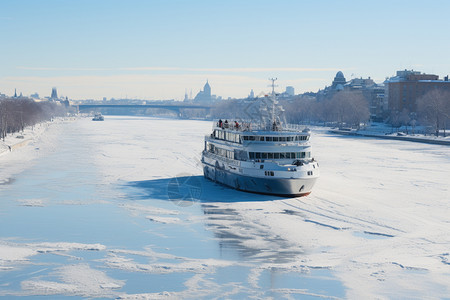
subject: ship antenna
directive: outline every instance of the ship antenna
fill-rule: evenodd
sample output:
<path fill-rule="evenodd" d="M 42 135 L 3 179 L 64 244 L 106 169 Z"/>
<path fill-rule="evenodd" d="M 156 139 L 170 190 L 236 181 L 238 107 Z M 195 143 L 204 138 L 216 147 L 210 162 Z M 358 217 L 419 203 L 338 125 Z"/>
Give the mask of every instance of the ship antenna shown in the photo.
<path fill-rule="evenodd" d="M 278 85 L 275 85 L 275 80 L 276 82 L 277 78 L 269 78 L 270 81 L 272 81 L 271 88 L 272 86 L 272 98 L 271 96 L 272 104 L 272 109 L 271 124 L 270 124 L 272 127 L 275 121 L 275 101 L 276 101 L 275 97 L 275 93 L 274 88 Z"/>

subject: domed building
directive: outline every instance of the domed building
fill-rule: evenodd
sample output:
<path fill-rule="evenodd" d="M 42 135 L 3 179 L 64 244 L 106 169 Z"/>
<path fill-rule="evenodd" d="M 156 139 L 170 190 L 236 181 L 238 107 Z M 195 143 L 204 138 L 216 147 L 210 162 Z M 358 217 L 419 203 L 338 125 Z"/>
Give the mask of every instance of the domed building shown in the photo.
<path fill-rule="evenodd" d="M 200 102 L 204 103 L 207 102 L 211 102 L 212 100 L 211 92 L 211 88 L 209 84 L 208 79 L 206 83 L 204 86 L 203 91 L 200 91 L 196 96 L 194 99 L 194 102 Z"/>
<path fill-rule="evenodd" d="M 342 72 L 340 70 L 336 75 L 333 81 L 332 85 L 332 89 L 335 90 L 343 90 L 343 86 L 346 84 L 346 80 Z"/>

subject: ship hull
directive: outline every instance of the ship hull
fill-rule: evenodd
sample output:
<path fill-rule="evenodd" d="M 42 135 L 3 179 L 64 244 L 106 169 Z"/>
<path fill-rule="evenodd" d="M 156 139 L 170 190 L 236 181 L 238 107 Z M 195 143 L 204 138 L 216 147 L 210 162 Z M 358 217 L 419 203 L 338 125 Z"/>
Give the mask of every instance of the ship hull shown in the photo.
<path fill-rule="evenodd" d="M 317 178 L 271 178 L 251 177 L 235 173 L 209 165 L 204 163 L 203 165 L 204 177 L 213 181 L 241 191 L 249 192 L 253 193 L 274 195 L 282 197 L 297 197 L 306 196 L 310 194 Z"/>

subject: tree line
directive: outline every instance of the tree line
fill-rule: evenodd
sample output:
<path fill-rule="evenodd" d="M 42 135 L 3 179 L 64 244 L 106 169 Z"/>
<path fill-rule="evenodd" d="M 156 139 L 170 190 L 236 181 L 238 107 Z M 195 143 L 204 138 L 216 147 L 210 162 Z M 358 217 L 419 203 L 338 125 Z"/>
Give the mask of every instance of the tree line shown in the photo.
<path fill-rule="evenodd" d="M 358 129 L 370 120 L 370 114 L 369 101 L 361 91 L 340 91 L 318 101 L 316 97 L 312 95 L 302 95 L 298 96 L 292 100 L 279 100 L 284 109 L 283 117 L 286 122 L 294 124 L 321 124 L 342 127 L 350 127 Z M 445 129 L 450 123 L 450 92 L 439 89 L 433 89 L 417 99 L 415 111 L 409 111 L 405 109 L 401 111 L 391 111 L 383 122 L 390 125 L 395 128 L 405 127 L 407 131 L 409 125 L 412 130 L 418 125 L 425 126 L 437 135 L 443 130 L 445 136 Z M 252 107 L 255 100 L 245 99 L 219 102 L 211 112 L 211 118 L 246 119 L 250 119 L 257 120 L 259 117 L 258 108 Z"/>
<path fill-rule="evenodd" d="M 27 98 L 8 98 L 0 100 L 0 139 L 5 140 L 6 135 L 23 131 L 25 127 L 34 125 L 41 122 L 50 120 L 55 117 L 59 116 L 63 116 L 66 114 L 67 110 L 66 106 L 51 102 L 36 102 Z"/>
<path fill-rule="evenodd" d="M 309 96 L 300 96 L 291 101 L 281 100 L 280 103 L 283 107 L 284 111 L 281 116 L 286 122 L 294 124 L 308 124 L 321 122 L 330 124 L 335 123 L 340 126 L 359 126 L 369 120 L 369 109 L 368 102 L 360 92 L 352 92 L 342 91 L 327 99 L 318 102 L 315 97 Z M 260 117 L 260 108 L 253 105 L 254 100 L 233 100 L 220 103 L 216 105 L 212 112 L 212 118 L 244 119 L 245 120 L 252 119 L 257 121 Z M 270 102 L 266 108 L 270 111 Z"/>

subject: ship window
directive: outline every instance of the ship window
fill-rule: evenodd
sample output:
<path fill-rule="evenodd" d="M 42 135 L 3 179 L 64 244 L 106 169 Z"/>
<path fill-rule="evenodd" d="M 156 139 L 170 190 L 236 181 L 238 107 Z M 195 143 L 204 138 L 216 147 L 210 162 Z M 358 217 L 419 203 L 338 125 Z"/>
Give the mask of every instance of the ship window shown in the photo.
<path fill-rule="evenodd" d="M 279 141 L 279 137 L 273 137 L 273 141 L 276 142 L 274 141 Z"/>
<path fill-rule="evenodd" d="M 257 152 L 255 154 L 256 159 L 261 159 L 261 153 Z"/>
<path fill-rule="evenodd" d="M 285 159 L 286 157 L 285 153 L 280 153 L 280 159 Z"/>
<path fill-rule="evenodd" d="M 254 141 L 255 140 L 255 136 L 249 136 L 249 140 Z"/>
<path fill-rule="evenodd" d="M 245 141 L 248 140 L 248 136 L 243 136 L 243 140 Z"/>
<path fill-rule="evenodd" d="M 249 152 L 249 157 L 250 159 L 254 159 L 255 157 L 255 152 Z"/>
<path fill-rule="evenodd" d="M 262 153 L 262 159 L 267 159 L 268 158 L 268 154 L 266 153 Z"/>
<path fill-rule="evenodd" d="M 272 153 L 268 153 L 268 159 L 273 159 L 274 158 L 274 154 Z"/>
<path fill-rule="evenodd" d="M 260 165 L 260 169 L 263 169 L 264 167 L 264 165 Z"/>
<path fill-rule="evenodd" d="M 282 142 L 286 142 L 286 137 L 281 137 L 278 139 Z"/>
<path fill-rule="evenodd" d="M 291 159 L 295 159 L 296 154 L 295 153 L 291 153 L 290 157 Z"/>
<path fill-rule="evenodd" d="M 274 153 L 274 159 L 280 159 L 280 153 Z"/>
<path fill-rule="evenodd" d="M 290 142 L 288 141 L 293 141 L 293 137 L 287 137 L 287 141 Z"/>
<path fill-rule="evenodd" d="M 274 172 L 272 170 L 271 172 L 270 170 L 271 176 L 274 176 Z"/>
<path fill-rule="evenodd" d="M 266 136 L 266 141 L 271 141 L 269 142 L 273 141 L 273 138 L 269 136 L 267 138 Z"/>
<path fill-rule="evenodd" d="M 260 141 L 264 141 L 264 137 L 263 136 L 259 137 L 258 141 L 259 140 Z"/>

